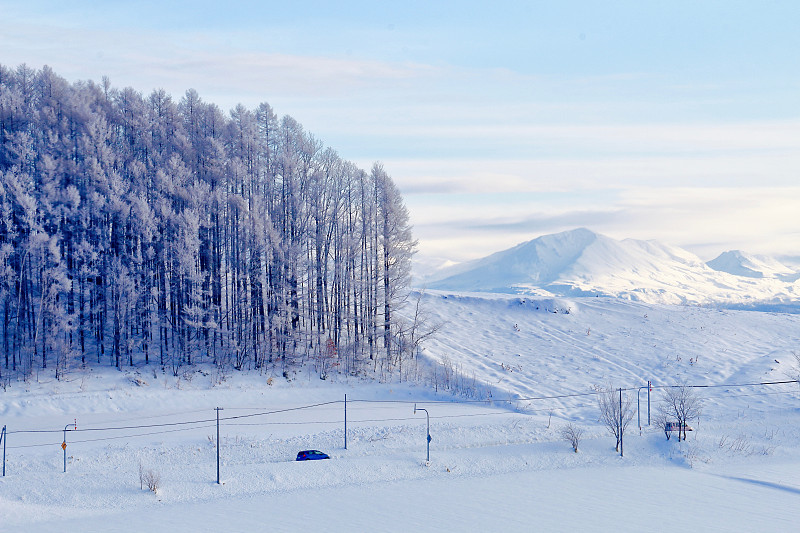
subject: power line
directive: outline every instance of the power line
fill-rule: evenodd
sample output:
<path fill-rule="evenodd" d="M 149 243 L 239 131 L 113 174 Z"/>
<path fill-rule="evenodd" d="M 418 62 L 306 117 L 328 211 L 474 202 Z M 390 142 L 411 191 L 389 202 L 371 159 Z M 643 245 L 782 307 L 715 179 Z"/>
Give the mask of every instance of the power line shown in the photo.
<path fill-rule="evenodd" d="M 786 380 L 784 381 L 760 382 L 756 382 L 736 384 L 716 384 L 694 385 L 651 385 L 652 389 L 661 388 L 679 388 L 683 387 L 690 388 L 715 388 L 728 387 L 732 388 L 736 387 L 759 386 L 768 386 L 793 383 L 800 383 L 798 380 Z M 631 389 L 622 389 L 625 390 L 633 390 Z"/>
<path fill-rule="evenodd" d="M 214 425 L 207 425 L 198 427 L 149 432 L 109 437 L 90 439 L 72 440 L 70 444 L 106 441 L 139 437 L 187 431 L 198 429 L 202 429 L 214 427 Z M 226 426 L 234 427 L 243 426 L 255 426 L 278 425 L 341 424 L 341 421 L 307 421 L 303 422 L 276 422 L 254 423 L 242 423 L 226 424 Z M 443 419 L 473 417 L 512 415 L 520 413 L 502 412 L 493 412 L 491 413 L 471 413 L 455 415 L 442 415 L 432 416 L 433 419 Z M 405 417 L 401 418 L 387 418 L 371 419 L 353 420 L 352 423 L 369 423 L 403 421 L 416 421 L 420 419 L 413 417 Z M 22 445 L 9 447 L 9 449 L 17 449 L 56 446 L 61 443 L 46 443 L 44 444 Z"/>
<path fill-rule="evenodd" d="M 93 439 L 71 440 L 69 444 L 96 442 L 114 440 L 164 434 L 188 431 L 196 429 L 203 429 L 213 427 L 213 425 L 207 425 L 193 428 L 184 428 L 151 432 L 98 438 Z M 62 444 L 59 442 L 57 443 L 36 444 L 13 446 L 9 447 L 9 449 L 17 449 L 41 447 L 58 446 Z"/>
<path fill-rule="evenodd" d="M 35 444 L 31 445 L 27 445 L 9 446 L 8 449 L 19 449 L 28 448 L 43 447 L 58 446 L 62 444 L 59 442 L 57 443 Z"/>
<path fill-rule="evenodd" d="M 769 390 L 761 391 L 750 391 L 746 393 L 734 390 L 726 390 L 722 391 L 709 391 L 709 395 L 714 397 L 729 396 L 743 397 L 765 395 L 792 394 L 796 394 L 800 393 L 800 390 L 789 390 L 767 391 Z"/>
<path fill-rule="evenodd" d="M 560 395 L 548 396 L 535 397 L 525 398 L 520 398 L 514 401 L 529 401 L 549 399 L 558 399 L 576 397 L 582 397 L 602 394 L 607 391 L 598 391 L 600 390 L 583 393 L 577 393 Z M 633 389 L 622 389 L 625 390 L 635 390 Z"/>
<path fill-rule="evenodd" d="M 254 417 L 293 411 L 302 410 L 327 405 L 342 403 L 342 401 L 338 400 L 336 401 L 332 401 L 298 407 L 282 409 L 264 412 L 220 418 L 220 421 L 231 420 Z"/>
<path fill-rule="evenodd" d="M 348 403 L 372 403 L 379 404 L 383 403 L 406 404 L 458 404 L 483 403 L 504 402 L 512 403 L 519 400 L 517 399 L 500 399 L 488 398 L 490 399 L 476 400 L 405 400 L 382 400 L 348 399 Z"/>
<path fill-rule="evenodd" d="M 526 413 L 508 412 L 509 411 L 500 412 L 496 411 L 487 413 L 472 413 L 449 415 L 438 415 L 429 417 L 432 419 L 443 419 L 473 417 L 498 416 L 507 416 L 512 415 L 523 416 L 529 412 L 546 412 L 550 411 L 572 409 L 565 407 L 560 408 L 546 409 L 527 411 Z M 288 422 L 241 423 L 226 424 L 227 427 L 252 426 L 287 425 L 332 424 L 341 424 L 342 420 L 332 421 L 318 421 Z M 355 420 L 348 419 L 348 423 L 370 423 L 385 422 L 408 421 L 416 421 L 421 420 L 417 417 L 394 417 L 392 418 L 379 418 Z M 578 407 L 586 407 L 585 405 Z"/>
<path fill-rule="evenodd" d="M 377 404 L 397 404 L 402 405 L 425 404 L 453 405 L 507 403 L 586 397 L 602 394 L 607 391 L 596 390 L 587 392 L 544 396 L 536 396 L 504 399 L 496 398 L 477 400 L 378 400 L 356 399 L 348 400 L 348 403 Z M 187 426 L 195 426 L 199 424 L 210 424 L 217 419 L 207 418 L 196 420 L 164 423 L 101 427 L 83 427 L 69 431 L 75 432 L 106 431 L 116 431 Z M 692 385 L 651 385 L 651 389 L 660 389 L 686 387 L 691 388 L 730 388 L 760 386 L 768 386 L 797 383 L 799 380 L 785 380 L 781 381 Z M 343 404 L 342 399 L 319 403 L 220 418 L 220 422 L 272 415 L 332 405 Z M 33 429 L 8 431 L 7 434 L 37 434 L 62 433 L 61 429 L 48 430 Z M 319 423 L 340 423 L 338 422 L 270 422 L 250 425 L 295 425 Z M 180 413 L 164 414 L 151 417 L 142 417 L 138 419 L 160 418 L 200 411 L 194 410 Z M 386 419 L 368 419 L 372 422 L 409 420 L 404 418 L 388 418 Z M 539 410 L 526 410 L 532 412 L 550 411 L 568 409 L 565 407 L 555 407 Z M 642 387 L 622 388 L 623 391 L 638 391 Z M 468 415 L 441 415 L 434 418 L 458 417 Z M 782 392 L 760 394 L 788 394 L 793 391 L 780 391 Z M 746 396 L 732 391 L 728 391 L 731 395 Z M 232 409 L 248 410 L 253 408 L 241 407 Z M 586 405 L 568 407 L 572 409 L 586 406 Z M 90 442 L 93 440 L 74 441 L 77 442 Z M 489 416 L 482 414 L 477 414 L 473 416 Z M 227 424 L 231 426 L 246 424 Z M 365 421 L 353 421 L 356 423 Z"/>
<path fill-rule="evenodd" d="M 207 409 L 195 409 L 191 410 L 176 412 L 166 413 L 158 415 L 144 416 L 139 416 L 119 419 L 113 420 L 118 423 L 121 422 L 125 422 L 139 420 L 148 420 L 173 416 L 207 412 Z"/>
<path fill-rule="evenodd" d="M 154 424 L 147 424 L 127 426 L 103 427 L 85 427 L 75 430 L 68 430 L 74 432 L 105 431 L 114 431 L 136 429 L 144 429 L 160 427 L 171 427 L 185 425 L 192 425 L 216 422 L 216 419 L 203 419 L 201 420 Z M 257 413 L 220 418 L 219 421 L 253 417 L 305 409 L 331 404 L 340 403 L 339 401 L 332 401 L 309 405 Z M 17 434 L 28 433 L 59 433 L 64 430 L 18 430 L 8 432 Z"/>
<path fill-rule="evenodd" d="M 214 427 L 214 425 L 207 425 L 194 428 L 185 428 L 169 430 L 151 432 L 128 435 L 98 438 L 92 439 L 74 440 L 70 442 L 71 444 L 76 443 L 82 443 L 104 441 L 146 436 L 188 431 L 195 429 L 202 429 Z"/>
<path fill-rule="evenodd" d="M 214 422 L 216 419 L 204 419 L 206 420 L 201 420 L 178 422 L 157 424 L 153 424 L 129 426 L 105 427 L 92 427 L 68 430 L 66 431 L 73 432 L 107 431 L 113 431 L 135 429 L 145 429 L 159 427 L 170 427 Z M 60 433 L 64 430 L 16 430 L 8 433 L 22 434 L 25 433 Z"/>

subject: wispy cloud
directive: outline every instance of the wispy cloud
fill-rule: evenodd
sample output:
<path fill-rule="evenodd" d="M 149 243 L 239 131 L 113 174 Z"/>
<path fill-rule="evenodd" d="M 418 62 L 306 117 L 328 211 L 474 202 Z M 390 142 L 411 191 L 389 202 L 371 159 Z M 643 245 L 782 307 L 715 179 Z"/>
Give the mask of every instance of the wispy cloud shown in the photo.
<path fill-rule="evenodd" d="M 0 46 L 4 51 L 3 62 L 12 65 L 27 63 L 35 69 L 46 64 L 70 79 L 96 79 L 107 74 L 115 84 L 129 85 L 145 92 L 163 86 L 178 97 L 188 88 L 197 88 L 201 95 L 226 108 L 240 102 L 253 105 L 271 98 L 330 98 L 353 97 L 355 92 L 400 84 L 405 81 L 429 75 L 432 67 L 408 62 L 403 63 L 340 57 L 284 53 L 235 47 L 222 35 L 185 31 L 181 32 L 87 29 L 64 26 L 17 24 L 0 34 Z M 94 50 L 88 56 L 85 50 Z"/>
<path fill-rule="evenodd" d="M 709 260 L 726 249 L 743 248 L 753 253 L 796 254 L 800 242 L 795 213 L 800 202 L 800 187 L 698 188 L 684 187 L 663 189 L 635 188 L 564 196 L 565 202 L 549 196 L 524 195 L 515 202 L 480 202 L 481 195 L 463 195 L 459 203 L 455 196 L 445 209 L 435 209 L 423 202 L 419 206 L 411 199 L 410 206 L 418 222 L 414 229 L 421 238 L 421 252 L 436 255 L 436 250 L 447 250 L 448 256 L 458 260 L 474 259 L 542 235 L 584 226 L 616 238 L 654 239 L 686 248 Z"/>
<path fill-rule="evenodd" d="M 706 38 L 689 42 L 671 31 L 686 18 L 676 11 L 661 27 L 660 42 L 633 21 L 631 10 L 603 11 L 603 28 L 584 12 L 578 29 L 574 17 L 555 2 L 532 19 L 509 19 L 509 13 L 482 6 L 452 14 L 457 24 L 419 15 L 418 9 L 371 10 L 359 20 L 360 11 L 318 5 L 314 17 L 298 16 L 294 6 L 267 6 L 255 3 L 162 5 L 150 0 L 133 8 L 118 2 L 104 11 L 89 11 L 88 3 L 68 4 L 36 0 L 29 3 L 0 2 L 5 21 L 0 37 L 4 65 L 24 63 L 36 68 L 46 64 L 70 80 L 110 77 L 113 84 L 146 92 L 161 87 L 179 99 L 187 88 L 196 88 L 202 97 L 227 109 L 239 102 L 251 107 L 267 100 L 279 114 L 292 114 L 315 136 L 364 168 L 380 159 L 405 194 L 423 253 L 463 259 L 484 255 L 546 233 L 584 225 L 616 237 L 656 238 L 710 255 L 724 247 L 746 247 L 756 252 L 798 254 L 797 182 L 800 165 L 800 121 L 795 51 L 798 34 L 778 8 L 751 7 L 735 27 L 771 35 L 748 42 L 717 31 L 714 38 L 762 60 L 746 66 L 722 47 L 704 50 Z M 628 41 L 596 40 L 609 23 Z M 710 9 L 708 19 L 686 22 L 696 28 L 717 19 Z M 480 30 L 483 38 L 465 42 Z M 773 22 L 755 25 L 749 18 Z"/>

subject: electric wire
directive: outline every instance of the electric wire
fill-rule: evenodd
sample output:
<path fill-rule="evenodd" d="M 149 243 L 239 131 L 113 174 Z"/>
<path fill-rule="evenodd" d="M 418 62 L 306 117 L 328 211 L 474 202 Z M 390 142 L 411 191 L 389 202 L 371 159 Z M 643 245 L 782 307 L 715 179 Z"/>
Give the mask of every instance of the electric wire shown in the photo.
<path fill-rule="evenodd" d="M 525 402 L 593 396 L 619 390 L 626 391 L 639 391 L 647 386 L 615 389 L 609 391 L 599 390 L 580 393 L 502 399 L 492 398 L 480 400 L 382 400 L 348 399 L 346 403 L 355 404 L 446 405 L 458 405 L 482 403 L 504 403 Z M 208 424 L 217 422 L 216 417 L 197 420 L 121 426 L 101 427 L 83 427 L 76 429 L 51 429 L 6 430 L 6 435 L 19 434 L 43 434 L 69 432 L 116 431 L 184 426 L 196 426 L 200 424 Z M 769 386 L 798 383 L 798 380 L 783 380 L 781 381 L 692 385 L 650 385 L 651 390 L 683 387 L 712 389 L 717 388 L 726 388 L 733 389 L 738 387 Z M 342 404 L 344 399 L 240 415 L 220 417 L 219 422 L 243 419 Z M 730 395 L 739 397 L 754 396 L 769 394 L 790 394 L 797 391 L 784 391 L 743 394 L 733 391 L 725 391 L 722 395 Z M 524 409 L 523 413 L 550 411 L 588 407 L 584 406 L 557 407 L 535 410 Z M 251 425 L 270 425 L 287 424 L 298 425 L 324 422 L 269 422 Z M 194 410 L 181 413 L 164 414 L 137 418 L 143 420 L 203 411 Z M 386 419 L 367 419 L 371 422 L 411 420 L 404 418 L 388 418 Z M 468 415 L 439 415 L 433 418 L 459 417 Z M 249 407 L 233 407 L 229 410 L 249 410 L 254 409 Z M 488 416 L 491 414 L 477 414 L 473 416 Z M 181 430 L 199 429 L 197 426 Z M 85 440 L 76 442 L 90 442 L 90 440 Z M 350 421 L 355 424 L 361 421 Z"/>
<path fill-rule="evenodd" d="M 256 426 L 279 425 L 297 425 L 320 424 L 342 424 L 342 420 L 334 421 L 315 421 L 293 422 L 275 422 L 253 423 L 243 423 L 225 424 L 225 427 L 240 426 Z M 431 419 L 442 419 L 487 416 L 522 415 L 521 413 L 509 412 L 491 412 L 489 413 L 472 413 L 452 415 L 438 415 L 430 416 Z M 419 417 L 404 417 L 400 418 L 394 417 L 392 418 L 379 418 L 354 420 L 348 419 L 348 424 L 406 421 L 418 421 L 423 420 Z"/>
<path fill-rule="evenodd" d="M 86 439 L 70 440 L 68 444 L 74 444 L 124 439 L 180 432 L 188 431 L 198 429 L 206 429 L 215 427 L 215 425 L 207 425 L 203 426 L 190 428 L 183 428 L 134 434 L 105 437 L 90 439 Z M 17 449 L 41 447 L 58 446 L 60 447 L 63 443 L 59 442 L 57 443 L 49 443 L 11 446 L 7 449 Z"/>
<path fill-rule="evenodd" d="M 207 419 L 168 423 L 135 425 L 129 426 L 101 427 L 82 427 L 78 429 L 67 429 L 66 432 L 112 431 L 135 429 L 145 429 L 159 427 L 171 427 L 175 426 L 200 424 L 216 422 L 216 418 L 211 418 Z M 240 415 L 227 417 L 220 417 L 219 421 L 254 417 L 306 409 L 338 403 L 341 401 L 333 401 L 315 404 L 269 411 L 244 415 Z M 52 430 L 22 430 L 8 431 L 9 434 L 38 433 L 60 433 L 66 430 L 58 429 Z"/>

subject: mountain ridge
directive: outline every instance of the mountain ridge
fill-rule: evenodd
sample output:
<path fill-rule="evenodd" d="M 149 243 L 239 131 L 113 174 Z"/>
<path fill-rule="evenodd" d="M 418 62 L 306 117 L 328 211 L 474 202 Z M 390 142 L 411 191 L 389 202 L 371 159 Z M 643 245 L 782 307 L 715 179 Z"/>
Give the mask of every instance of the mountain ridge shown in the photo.
<path fill-rule="evenodd" d="M 431 289 L 476 292 L 491 292 L 556 296 L 609 296 L 650 303 L 755 305 L 761 303 L 800 304 L 800 274 L 773 258 L 752 255 L 739 251 L 730 251 L 707 263 L 684 249 L 653 240 L 614 239 L 585 228 L 542 236 L 477 260 L 447 268 L 427 278 L 424 283 Z"/>
<path fill-rule="evenodd" d="M 707 263 L 714 270 L 744 277 L 760 278 L 776 278 L 790 283 L 800 278 L 800 274 L 778 260 L 768 256 L 750 254 L 740 250 L 730 250 L 722 253 L 717 257 Z"/>

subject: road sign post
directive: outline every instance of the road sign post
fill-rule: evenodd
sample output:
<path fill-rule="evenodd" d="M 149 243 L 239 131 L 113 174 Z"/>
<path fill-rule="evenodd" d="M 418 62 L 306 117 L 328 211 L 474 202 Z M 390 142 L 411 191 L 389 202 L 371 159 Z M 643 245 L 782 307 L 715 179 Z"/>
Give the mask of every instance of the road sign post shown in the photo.
<path fill-rule="evenodd" d="M 426 415 L 427 423 L 427 438 L 426 436 L 427 445 L 426 462 L 429 463 L 430 461 L 430 443 L 432 439 L 430 433 L 430 429 L 429 414 L 427 410 L 423 408 L 417 408 L 415 403 L 414 410 L 415 415 L 417 410 L 425 411 Z"/>
<path fill-rule="evenodd" d="M 66 433 L 70 425 L 72 425 L 74 429 L 72 430 L 77 430 L 77 424 L 76 420 L 71 424 L 67 424 L 64 429 L 64 433 L 63 440 L 61 445 L 63 452 L 63 472 L 66 473 L 66 450 L 67 446 L 66 439 Z"/>

